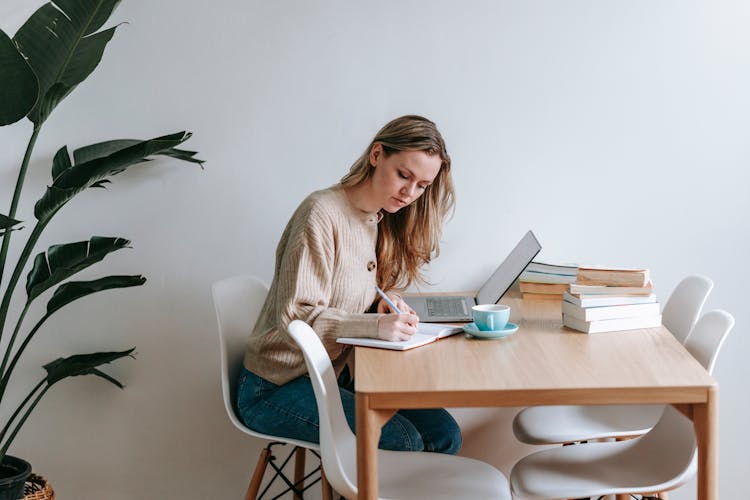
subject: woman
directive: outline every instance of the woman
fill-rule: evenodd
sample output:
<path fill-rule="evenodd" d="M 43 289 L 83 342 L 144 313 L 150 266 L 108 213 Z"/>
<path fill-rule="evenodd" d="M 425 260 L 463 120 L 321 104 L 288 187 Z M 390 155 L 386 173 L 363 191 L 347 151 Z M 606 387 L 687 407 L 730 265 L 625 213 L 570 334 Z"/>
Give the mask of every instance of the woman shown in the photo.
<path fill-rule="evenodd" d="M 302 202 L 287 225 L 277 249 L 275 271 L 269 294 L 251 335 L 238 388 L 238 408 L 245 425 L 259 432 L 319 443 L 318 416 L 315 398 L 302 353 L 285 330 L 289 323 L 298 318 L 310 324 L 322 340 L 337 373 L 345 415 L 352 430 L 355 419 L 353 386 L 347 365 L 353 349 L 335 342 L 338 337 L 371 337 L 389 340 L 405 340 L 415 333 L 419 317 L 394 291 L 406 289 L 413 281 L 422 281 L 420 267 L 439 253 L 438 243 L 443 222 L 455 202 L 448 155 L 444 142 L 434 123 L 420 116 L 402 116 L 385 125 L 339 184 L 311 194 Z M 462 444 L 460 430 L 454 419 L 444 409 L 400 410 L 382 427 L 380 449 L 456 453 Z M 386 291 L 402 314 L 395 314 L 375 293 L 376 284 Z"/>

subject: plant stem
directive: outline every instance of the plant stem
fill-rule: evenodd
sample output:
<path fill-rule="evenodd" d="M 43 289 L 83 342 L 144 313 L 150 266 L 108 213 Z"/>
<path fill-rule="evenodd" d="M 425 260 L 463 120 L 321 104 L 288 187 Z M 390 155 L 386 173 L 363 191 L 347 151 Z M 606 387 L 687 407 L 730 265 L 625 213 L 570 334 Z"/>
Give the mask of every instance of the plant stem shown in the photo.
<path fill-rule="evenodd" d="M 10 377 L 16 365 L 25 349 L 35 334 L 50 315 L 49 314 L 45 314 L 32 329 L 26 337 L 14 356 L 13 359 L 8 367 L 6 372 L 2 373 L 2 377 L 0 380 L 0 400 L 1 402 L 10 379 Z M 8 349 L 6 353 L 6 360 L 7 358 L 7 354 L 11 351 Z"/>
<path fill-rule="evenodd" d="M 18 407 L 13 414 L 8 420 L 6 424 L 0 433 L 0 443 L 3 440 L 12 423 L 28 402 L 31 398 L 38 390 L 44 383 L 46 379 L 42 379 L 37 385 L 27 396 L 24 400 Z"/>
<path fill-rule="evenodd" d="M 5 354 L 2 363 L 0 366 L 0 379 L 4 375 L 6 366 L 14 343 L 21 325 L 31 303 L 27 301 L 19 317 L 12 335 L 10 340 L 8 344 L 5 349 Z M 2 398 L 2 391 L 0 391 L 0 401 Z"/>
<path fill-rule="evenodd" d="M 31 253 L 42 232 L 51 218 L 42 221 L 38 221 L 31 234 L 28 239 L 6 288 L 0 307 L 0 340 L 2 337 L 2 333 L 10 304 L 11 299 L 13 292 Z"/>
<path fill-rule="evenodd" d="M 26 412 L 14 429 L 11 435 L 7 439 L 0 450 L 0 458 L 5 456 L 10 445 L 33 410 L 40 400 L 51 386 L 52 385 L 46 385 L 33 402 L 29 406 Z M 24 405 L 46 380 L 46 378 L 36 386 L 24 401 Z"/>
<path fill-rule="evenodd" d="M 15 217 L 23 186 L 31 155 L 40 130 L 40 126 L 35 125 L 25 153 L 19 173 L 9 213 L 6 215 L 12 219 Z M 12 231 L 8 230 L 3 236 L 2 248 L 0 250 L 0 284 L 1 284 L 5 267 L 5 263 L 10 243 L 10 236 Z M 0 323 L 0 335 L 2 332 L 2 326 Z"/>
<path fill-rule="evenodd" d="M 27 147 L 18 176 L 16 185 L 9 213 L 6 215 L 11 218 L 15 217 L 17 207 L 19 203 L 24 182 L 33 149 L 39 133 L 41 125 L 35 125 Z M 8 284 L 4 295 L 3 305 L 0 308 L 0 339 L 1 341 L 10 300 L 15 283 L 11 280 Z M 3 234 L 2 246 L 0 249 L 0 287 L 2 284 L 3 277 L 12 231 L 10 229 Z M 6 304 L 5 296 L 9 297 Z"/>

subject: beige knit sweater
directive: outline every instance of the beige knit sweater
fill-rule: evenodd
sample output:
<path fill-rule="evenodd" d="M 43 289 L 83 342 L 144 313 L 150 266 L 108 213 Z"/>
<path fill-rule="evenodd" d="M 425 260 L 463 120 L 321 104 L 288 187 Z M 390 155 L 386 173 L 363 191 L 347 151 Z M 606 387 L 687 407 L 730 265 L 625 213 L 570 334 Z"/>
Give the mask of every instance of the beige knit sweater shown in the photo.
<path fill-rule="evenodd" d="M 351 352 L 351 347 L 336 343 L 338 337 L 377 337 L 377 324 L 378 314 L 366 313 L 375 299 L 376 271 L 376 256 L 375 251 L 379 214 L 365 213 L 352 205 L 340 184 L 312 193 L 300 205 L 285 228 L 277 249 L 275 271 L 269 293 L 258 320 L 250 336 L 244 362 L 245 367 L 257 375 L 279 385 L 290 381 L 307 372 L 302 354 L 287 332 L 287 325 L 297 318 L 311 325 L 322 340 L 337 373 L 344 367 Z"/>

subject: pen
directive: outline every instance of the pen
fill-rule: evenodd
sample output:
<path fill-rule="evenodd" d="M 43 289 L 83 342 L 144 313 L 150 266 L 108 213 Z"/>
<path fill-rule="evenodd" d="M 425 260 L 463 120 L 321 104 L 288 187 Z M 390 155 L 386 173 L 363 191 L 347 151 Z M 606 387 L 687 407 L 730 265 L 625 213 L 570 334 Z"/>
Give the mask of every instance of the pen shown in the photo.
<path fill-rule="evenodd" d="M 390 298 L 376 285 L 375 287 L 376 291 L 390 307 L 395 313 L 400 314 L 401 314 L 401 312 L 396 306 Z"/>

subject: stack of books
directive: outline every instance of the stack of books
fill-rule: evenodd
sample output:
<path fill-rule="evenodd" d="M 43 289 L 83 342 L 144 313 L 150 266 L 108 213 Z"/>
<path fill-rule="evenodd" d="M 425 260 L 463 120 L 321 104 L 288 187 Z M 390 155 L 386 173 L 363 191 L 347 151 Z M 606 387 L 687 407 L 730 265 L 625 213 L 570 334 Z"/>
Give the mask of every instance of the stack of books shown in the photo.
<path fill-rule="evenodd" d="M 526 268 L 519 278 L 519 285 L 524 299 L 544 299 L 561 300 L 564 292 L 568 290 L 569 284 L 575 282 L 577 275 L 578 267 L 575 265 L 562 265 L 537 262 L 532 261 Z"/>
<path fill-rule="evenodd" d="M 586 333 L 594 333 L 657 327 L 661 325 L 660 307 L 653 290 L 648 269 L 614 268 L 601 268 L 581 267 L 578 271 L 576 280 L 563 295 L 562 311 L 563 315 L 563 324 L 568 327 Z"/>

